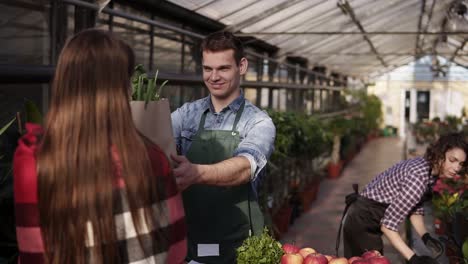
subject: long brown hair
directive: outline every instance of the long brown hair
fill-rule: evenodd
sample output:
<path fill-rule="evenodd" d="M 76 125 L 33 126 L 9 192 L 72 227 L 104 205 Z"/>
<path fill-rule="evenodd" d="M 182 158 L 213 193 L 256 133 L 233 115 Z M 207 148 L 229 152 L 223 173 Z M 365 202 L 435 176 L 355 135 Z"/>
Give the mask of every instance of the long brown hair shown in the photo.
<path fill-rule="evenodd" d="M 130 47 L 110 33 L 97 30 L 86 30 L 72 37 L 65 46 L 59 58 L 53 82 L 49 111 L 46 118 L 45 127 L 37 157 L 38 169 L 38 193 L 41 228 L 45 247 L 47 263 L 85 263 L 90 257 L 86 247 L 93 243 L 92 258 L 95 263 L 115 263 L 119 261 L 113 209 L 116 203 L 116 174 L 120 174 L 125 182 L 125 191 L 137 232 L 141 232 L 143 223 L 150 227 L 155 227 L 157 223 L 154 218 L 156 208 L 150 206 L 158 200 L 156 178 L 153 174 L 145 143 L 135 127 L 131 115 L 129 103 L 130 80 L 134 65 L 134 54 Z M 137 208 L 145 208 L 144 216 L 137 214 Z M 118 163 L 111 153 L 111 149 L 117 153 Z M 91 225 L 92 237 L 88 234 Z"/>

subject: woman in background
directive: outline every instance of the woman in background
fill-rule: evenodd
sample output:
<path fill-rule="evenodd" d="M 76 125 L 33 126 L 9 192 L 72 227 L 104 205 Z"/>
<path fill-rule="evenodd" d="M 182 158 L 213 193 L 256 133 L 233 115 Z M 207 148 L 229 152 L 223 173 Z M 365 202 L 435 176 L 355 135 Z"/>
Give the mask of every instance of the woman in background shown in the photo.
<path fill-rule="evenodd" d="M 432 185 L 438 177 L 453 178 L 467 169 L 467 161 L 468 146 L 462 133 L 454 133 L 441 136 L 437 141 L 429 146 L 424 156 L 401 161 L 378 175 L 366 186 L 357 199 L 351 206 L 344 224 L 344 251 L 345 257 L 359 256 L 368 250 L 376 250 L 382 253 L 383 249 L 383 242 L 381 236 L 385 235 L 394 248 L 411 264 L 427 264 L 438 263 L 432 256 L 419 256 L 405 243 L 399 233 L 399 226 L 408 217 L 412 226 L 425 244 L 436 257 L 444 251 L 441 242 L 429 234 L 424 223 L 424 209 L 425 193 L 431 190 Z"/>
<path fill-rule="evenodd" d="M 20 141 L 14 157 L 14 188 L 17 236 L 20 254 L 18 259 L 22 263 L 182 263 L 186 254 L 186 228 L 183 207 L 167 158 L 158 146 L 151 143 L 138 132 L 133 123 L 130 110 L 130 80 L 134 65 L 134 54 L 129 46 L 109 33 L 97 30 L 86 30 L 72 37 L 65 46 L 59 58 L 53 82 L 49 109 L 43 130 L 39 125 L 27 124 L 27 133 Z"/>

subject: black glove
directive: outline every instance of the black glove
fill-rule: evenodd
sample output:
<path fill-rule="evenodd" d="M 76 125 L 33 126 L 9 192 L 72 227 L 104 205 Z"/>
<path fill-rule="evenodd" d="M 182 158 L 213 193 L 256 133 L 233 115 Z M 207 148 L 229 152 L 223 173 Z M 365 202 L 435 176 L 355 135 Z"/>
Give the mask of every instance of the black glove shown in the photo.
<path fill-rule="evenodd" d="M 409 264 L 439 264 L 436 260 L 428 256 L 417 256 L 415 253 L 409 260 Z"/>
<path fill-rule="evenodd" d="M 443 252 L 444 248 L 441 242 L 437 239 L 432 237 L 429 233 L 425 233 L 422 237 L 422 240 L 426 246 L 431 252 L 433 257 L 438 258 Z"/>

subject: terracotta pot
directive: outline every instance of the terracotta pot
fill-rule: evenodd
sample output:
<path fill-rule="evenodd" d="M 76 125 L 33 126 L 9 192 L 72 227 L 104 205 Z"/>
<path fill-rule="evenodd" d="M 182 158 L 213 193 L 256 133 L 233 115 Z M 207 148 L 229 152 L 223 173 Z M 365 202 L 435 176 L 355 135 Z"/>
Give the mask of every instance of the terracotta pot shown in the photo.
<path fill-rule="evenodd" d="M 320 182 L 321 181 L 316 181 L 308 186 L 300 195 L 303 211 L 307 211 L 311 207 L 312 203 L 316 200 L 319 188 Z"/>
<path fill-rule="evenodd" d="M 440 219 L 438 218 L 434 218 L 434 230 L 436 234 L 440 235 L 444 235 L 445 233 L 445 226 L 444 222 Z"/>
<path fill-rule="evenodd" d="M 291 217 L 292 209 L 291 204 L 290 206 L 287 202 L 286 204 L 282 206 L 274 216 L 273 219 L 275 225 L 280 234 L 280 235 L 286 233 L 288 230 Z"/>
<path fill-rule="evenodd" d="M 337 178 L 340 176 L 343 165 L 343 161 L 339 161 L 338 163 L 329 163 L 328 166 L 328 178 L 332 179 L 336 179 Z"/>

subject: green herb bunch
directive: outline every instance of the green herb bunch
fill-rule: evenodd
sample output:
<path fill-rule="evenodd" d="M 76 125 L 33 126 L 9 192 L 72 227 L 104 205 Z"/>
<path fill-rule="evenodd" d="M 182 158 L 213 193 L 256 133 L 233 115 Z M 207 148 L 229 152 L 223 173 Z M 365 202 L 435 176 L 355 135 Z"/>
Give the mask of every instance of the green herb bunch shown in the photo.
<path fill-rule="evenodd" d="M 281 258 L 284 253 L 279 242 L 274 239 L 269 233 L 267 228 L 265 226 L 263 233 L 258 236 L 252 236 L 246 239 L 243 243 L 237 250 L 237 263 L 240 264 L 277 264 L 281 262 Z"/>
<path fill-rule="evenodd" d="M 132 89 L 133 87 L 132 96 L 132 100 L 137 101 L 145 101 L 145 105 L 150 101 L 156 101 L 161 99 L 161 95 L 162 89 L 168 81 L 165 81 L 157 88 L 158 71 L 156 71 L 154 78 L 149 78 L 142 64 L 140 64 L 135 67 L 135 71 L 132 77 Z"/>

